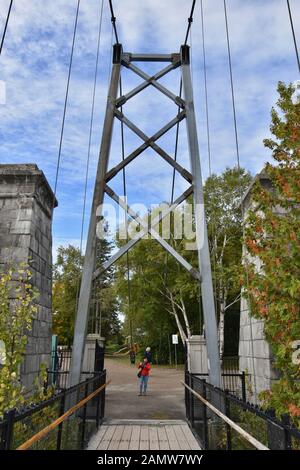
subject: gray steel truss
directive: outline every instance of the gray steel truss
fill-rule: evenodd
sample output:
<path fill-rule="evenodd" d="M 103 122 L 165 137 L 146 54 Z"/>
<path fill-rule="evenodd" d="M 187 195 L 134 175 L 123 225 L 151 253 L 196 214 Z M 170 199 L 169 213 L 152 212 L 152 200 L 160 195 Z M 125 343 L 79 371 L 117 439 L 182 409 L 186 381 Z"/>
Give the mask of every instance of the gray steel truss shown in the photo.
<path fill-rule="evenodd" d="M 148 233 L 196 279 L 201 283 L 202 300 L 206 335 L 210 382 L 216 386 L 220 386 L 220 365 L 218 349 L 217 321 L 215 311 L 207 230 L 205 215 L 200 159 L 190 68 L 189 46 L 182 46 L 180 54 L 137 54 L 123 53 L 121 44 L 114 44 L 113 65 L 108 97 L 95 185 L 90 220 L 75 327 L 70 376 L 70 386 L 77 384 L 80 380 L 92 285 L 93 281 L 129 250 Z M 147 149 L 151 148 L 191 184 L 189 188 L 153 220 L 150 225 L 136 214 L 130 206 L 109 187 L 108 182 L 120 171 Z M 121 206 L 129 216 L 139 224 L 141 230 L 96 270 L 95 266 L 96 248 L 96 229 L 97 221 L 101 215 L 101 207 L 105 193 Z M 175 118 L 150 137 L 145 134 L 120 111 L 121 107 L 130 99 L 149 86 L 153 86 L 176 104 L 180 110 Z M 158 224 L 193 193 L 195 212 L 196 237 L 199 271 L 191 266 L 180 254 L 159 235 L 155 228 Z M 115 118 L 119 120 L 140 138 L 144 143 L 112 169 L 107 172 L 111 145 L 113 126 Z M 184 118 L 186 123 L 190 160 L 191 172 L 184 168 L 157 144 L 157 140 Z M 184 99 L 174 94 L 157 81 L 177 67 L 181 67 Z M 125 95 L 118 97 L 121 67 L 126 67 L 135 73 L 145 81 Z M 170 62 L 167 66 L 151 77 L 132 62 Z"/>

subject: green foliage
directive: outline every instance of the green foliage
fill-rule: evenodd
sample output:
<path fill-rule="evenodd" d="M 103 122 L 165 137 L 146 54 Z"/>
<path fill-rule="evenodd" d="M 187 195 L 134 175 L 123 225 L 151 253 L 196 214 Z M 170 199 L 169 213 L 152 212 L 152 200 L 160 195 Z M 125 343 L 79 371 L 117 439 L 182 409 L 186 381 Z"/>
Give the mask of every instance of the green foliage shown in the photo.
<path fill-rule="evenodd" d="M 117 265 L 117 289 L 120 300 L 120 309 L 125 315 L 124 334 L 130 336 L 130 323 L 133 327 L 133 342 L 139 342 L 142 348 L 150 345 L 154 352 L 154 357 L 158 356 L 159 362 L 168 362 L 171 349 L 169 343 L 171 333 L 178 333 L 178 328 L 171 309 L 170 292 L 179 306 L 182 301 L 185 307 L 192 334 L 199 334 L 203 323 L 201 307 L 199 307 L 200 298 L 199 283 L 192 278 L 154 239 L 144 238 L 137 243 L 130 251 L 129 257 L 130 273 L 130 305 L 128 297 L 127 264 L 126 256 L 120 259 Z M 231 169 L 227 168 L 221 176 L 214 175 L 206 181 L 204 189 L 209 240 L 212 256 L 218 260 L 218 264 L 213 267 L 214 278 L 218 306 L 226 290 L 226 299 L 229 303 L 239 294 L 240 286 L 237 270 L 241 263 L 242 245 L 241 240 L 242 236 L 241 221 L 240 195 L 248 186 L 252 178 L 245 170 Z M 197 269 L 198 263 L 197 251 L 192 250 L 186 250 L 187 239 L 174 239 L 170 237 L 169 243 L 193 266 Z M 179 307 L 177 312 L 183 326 L 184 320 Z M 144 219 L 155 216 L 159 209 L 148 215 Z M 125 240 L 118 240 L 119 247 L 125 244 Z M 162 233 L 162 224 L 160 223 L 156 230 Z M 174 222 L 174 215 L 171 219 L 171 234 Z M 183 350 L 179 351 L 183 360 Z M 176 209 L 177 214 L 182 209 Z"/>
<path fill-rule="evenodd" d="M 16 269 L 10 267 L 5 271 L 1 273 L 0 282 L 0 340 L 5 344 L 5 361 L 0 370 L 0 416 L 3 415 L 4 411 L 22 405 L 25 401 L 22 387 L 19 381 L 19 368 L 25 352 L 27 343 L 27 333 L 31 330 L 34 317 L 37 312 L 37 307 L 34 302 L 37 294 L 33 289 L 31 283 L 32 276 L 28 267 L 24 263 Z"/>
<path fill-rule="evenodd" d="M 80 282 L 83 263 L 83 256 L 81 256 L 79 249 L 69 244 L 68 247 L 58 246 L 57 261 L 53 269 L 53 333 L 58 335 L 60 344 L 71 345 L 73 340 L 76 309 L 76 298 L 78 290 L 80 286 Z"/>
<path fill-rule="evenodd" d="M 277 103 L 278 110 L 273 108 L 271 113 L 272 123 L 270 129 L 276 139 L 266 139 L 264 143 L 271 151 L 277 165 L 266 164 L 265 170 L 272 184 L 271 189 L 264 188 L 258 180 L 253 189 L 253 207 L 250 211 L 247 220 L 246 241 L 249 254 L 259 260 L 260 270 L 251 259 L 247 261 L 248 283 L 244 284 L 251 303 L 251 312 L 255 317 L 264 319 L 266 339 L 271 344 L 275 359 L 275 365 L 282 378 L 268 391 L 262 394 L 265 405 L 275 408 L 278 414 L 289 412 L 296 423 L 300 424 L 300 365 L 292 362 L 293 342 L 300 339 L 300 175 L 300 104 L 293 104 L 291 97 L 294 91 L 293 85 L 286 86 L 281 81 L 278 86 L 279 99 Z"/>
<path fill-rule="evenodd" d="M 58 250 L 57 262 L 54 266 L 53 275 L 53 332 L 58 335 L 60 344 L 71 345 L 73 340 L 77 301 L 77 295 L 79 294 L 83 264 L 84 258 L 80 253 L 79 248 L 70 245 L 66 247 L 60 246 Z M 90 310 L 89 329 L 91 333 L 99 332 L 101 327 L 101 333 L 106 339 L 119 334 L 120 326 L 118 315 L 118 311 L 117 296 L 114 287 L 114 273 L 111 268 L 101 275 L 93 285 L 92 289 Z M 97 257 L 96 268 L 110 257 L 112 245 L 108 240 L 99 240 L 97 247 Z"/>

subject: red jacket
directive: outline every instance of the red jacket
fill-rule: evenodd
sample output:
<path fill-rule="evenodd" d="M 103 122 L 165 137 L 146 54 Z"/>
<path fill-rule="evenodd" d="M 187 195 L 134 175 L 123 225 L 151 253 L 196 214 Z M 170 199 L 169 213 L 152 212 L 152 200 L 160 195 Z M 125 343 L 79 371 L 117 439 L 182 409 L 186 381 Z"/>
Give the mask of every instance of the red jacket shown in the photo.
<path fill-rule="evenodd" d="M 149 374 L 149 370 L 150 372 L 151 367 L 150 363 L 140 363 L 138 367 L 140 370 L 141 368 L 141 375 L 144 376 L 148 376 Z"/>

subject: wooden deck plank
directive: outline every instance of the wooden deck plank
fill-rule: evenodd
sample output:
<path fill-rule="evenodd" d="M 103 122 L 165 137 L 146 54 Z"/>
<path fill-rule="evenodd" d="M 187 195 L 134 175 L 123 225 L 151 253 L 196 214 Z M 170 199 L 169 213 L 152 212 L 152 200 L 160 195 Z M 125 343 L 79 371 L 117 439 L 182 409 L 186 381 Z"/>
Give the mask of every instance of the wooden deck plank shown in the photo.
<path fill-rule="evenodd" d="M 130 441 L 129 445 L 129 449 L 132 450 L 138 450 L 139 448 L 140 434 L 140 430 L 141 426 L 137 425 L 133 425 L 135 426 L 132 426 L 132 432 Z"/>
<path fill-rule="evenodd" d="M 170 448 L 170 450 L 179 450 L 179 444 L 176 437 L 174 430 L 172 425 L 167 425 L 169 426 L 165 426 L 165 428 L 169 444 Z"/>
<path fill-rule="evenodd" d="M 106 432 L 100 442 L 97 448 L 97 450 L 107 450 L 113 435 L 115 431 L 116 426 L 109 426 L 108 424 L 107 428 L 108 428 Z"/>
<path fill-rule="evenodd" d="M 164 426 L 159 426 L 157 430 L 158 433 L 159 447 L 160 450 L 169 450 L 170 448 L 168 439 L 165 428 Z"/>
<path fill-rule="evenodd" d="M 140 441 L 139 449 L 142 450 L 149 450 L 150 446 L 149 435 L 149 426 L 145 425 L 147 426 L 141 426 Z"/>
<path fill-rule="evenodd" d="M 124 426 L 120 425 L 118 426 L 116 426 L 116 428 L 109 445 L 108 449 L 111 450 L 117 450 L 119 446 L 123 432 L 124 428 Z"/>
<path fill-rule="evenodd" d="M 102 425 L 101 425 L 100 429 L 94 434 L 90 440 L 88 445 L 87 450 L 96 450 L 99 444 L 107 430 L 108 426 Z"/>
<path fill-rule="evenodd" d="M 150 450 L 159 450 L 158 431 L 157 427 L 153 426 L 149 426 L 149 441 L 150 445 L 149 446 Z"/>
<path fill-rule="evenodd" d="M 135 450 L 139 449 L 144 450 L 197 450 L 201 449 L 200 445 L 186 422 L 180 421 L 148 420 L 139 420 L 138 423 L 122 420 L 118 423 L 115 419 L 113 423 L 107 422 L 100 427 L 99 431 L 92 436 L 87 449 L 90 450 L 127 450 L 125 449 Z"/>
<path fill-rule="evenodd" d="M 182 430 L 186 437 L 189 443 L 191 450 L 197 450 L 201 449 L 199 442 L 197 440 L 193 434 L 191 430 L 188 425 L 189 424 L 182 424 L 181 426 Z"/>
<path fill-rule="evenodd" d="M 122 435 L 119 445 L 118 449 L 121 450 L 128 450 L 131 438 L 132 432 L 132 426 L 128 425 L 124 425 L 124 429 Z"/>
<path fill-rule="evenodd" d="M 181 426 L 174 426 L 173 428 L 179 445 L 179 449 L 182 450 L 190 450 L 190 446 L 188 441 L 186 438 L 186 436 L 181 428 Z"/>

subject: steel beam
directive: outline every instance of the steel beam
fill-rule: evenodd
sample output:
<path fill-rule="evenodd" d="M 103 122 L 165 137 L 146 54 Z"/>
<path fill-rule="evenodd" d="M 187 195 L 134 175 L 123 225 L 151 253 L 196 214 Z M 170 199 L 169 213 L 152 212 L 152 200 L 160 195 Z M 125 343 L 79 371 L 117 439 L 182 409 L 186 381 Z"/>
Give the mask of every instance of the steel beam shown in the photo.
<path fill-rule="evenodd" d="M 202 279 L 201 288 L 204 319 L 207 347 L 210 382 L 214 385 L 220 387 L 221 376 L 218 346 L 218 335 L 214 299 L 209 248 L 206 221 L 204 207 L 204 200 L 199 149 L 195 114 L 192 85 L 190 69 L 190 65 L 185 58 L 189 56 L 189 51 L 188 46 L 181 46 L 182 62 L 182 79 L 185 102 L 186 102 L 186 121 L 190 161 L 193 176 L 194 196 L 196 237 L 199 267 Z"/>
<path fill-rule="evenodd" d="M 128 215 L 144 228 L 145 232 L 148 232 L 152 237 L 152 238 L 157 240 L 165 250 L 169 252 L 173 256 L 195 279 L 200 280 L 200 273 L 187 261 L 170 245 L 162 238 L 160 236 L 152 226 L 150 226 L 133 211 L 130 206 L 127 205 L 124 200 L 117 195 L 111 188 L 106 185 L 105 188 L 105 192 L 118 204 L 125 210 Z"/>
<path fill-rule="evenodd" d="M 117 100 L 116 105 L 118 107 L 122 106 L 123 104 L 146 88 L 151 85 L 151 81 L 155 81 L 161 78 L 176 68 L 180 65 L 180 62 L 176 63 L 178 64 L 173 64 L 169 65 L 160 71 L 156 73 L 153 77 L 150 78 L 153 80 L 147 80 L 136 87 L 128 93 L 127 94 L 122 96 Z M 123 61 L 123 66 L 124 64 L 127 68 L 131 68 L 129 62 Z"/>
<path fill-rule="evenodd" d="M 172 100 L 175 104 L 182 108 L 184 108 L 184 100 L 178 96 L 175 95 L 169 90 L 158 82 L 156 76 L 150 76 L 137 67 L 132 64 L 128 63 L 128 68 L 146 81 L 140 85 L 144 87 L 142 89 L 146 88 L 149 84 L 153 86 L 166 96 Z M 172 67 L 169 71 L 174 69 L 174 65 Z"/>
<path fill-rule="evenodd" d="M 132 62 L 171 62 L 175 59 L 179 57 L 178 54 L 141 54 L 123 53 L 123 58 L 127 60 L 129 59 Z"/>
<path fill-rule="evenodd" d="M 98 206 L 103 203 L 105 179 L 105 175 L 107 171 L 113 128 L 115 106 L 118 90 L 121 64 L 114 64 L 113 66 L 108 97 L 100 151 L 93 197 L 88 234 L 81 285 L 78 303 L 78 307 L 75 324 L 74 337 L 72 355 L 70 370 L 70 385 L 72 386 L 80 382 L 81 371 L 84 349 L 89 309 L 89 303 L 92 285 L 92 279 L 95 266 L 96 249 L 96 211 Z"/>
<path fill-rule="evenodd" d="M 128 251 L 141 239 L 147 234 L 148 230 L 142 230 L 136 234 L 134 238 L 130 240 L 124 245 L 95 271 L 93 275 L 93 279 L 96 279 L 101 273 L 107 269 L 126 253 Z M 170 213 L 176 209 L 176 207 L 186 200 L 193 192 L 193 187 L 191 186 L 175 200 L 173 204 L 169 206 L 166 210 L 160 213 L 152 222 L 153 229 L 159 223 Z"/>

